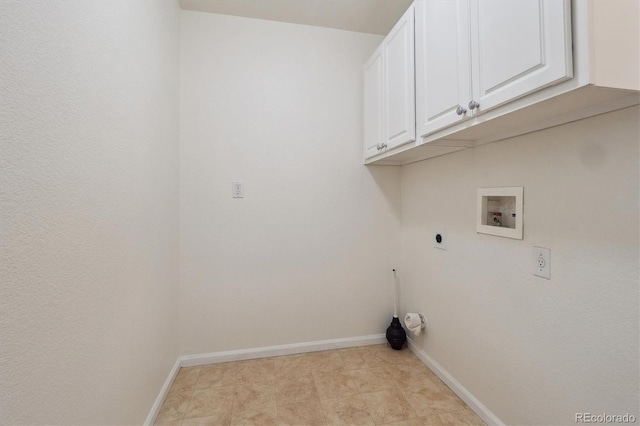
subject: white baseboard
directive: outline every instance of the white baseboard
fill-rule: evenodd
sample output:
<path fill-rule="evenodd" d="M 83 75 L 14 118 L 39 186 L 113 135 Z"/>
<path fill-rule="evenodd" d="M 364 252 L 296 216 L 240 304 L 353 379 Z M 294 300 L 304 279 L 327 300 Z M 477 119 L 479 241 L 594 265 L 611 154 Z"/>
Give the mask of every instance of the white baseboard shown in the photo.
<path fill-rule="evenodd" d="M 153 425 L 164 401 L 175 378 L 179 371 L 180 367 L 180 359 L 178 359 L 173 366 L 158 395 L 144 423 L 145 426 L 149 426 Z"/>
<path fill-rule="evenodd" d="M 489 425 L 504 426 L 504 423 L 485 406 L 480 401 L 449 373 L 425 352 L 418 347 L 411 339 L 408 339 L 408 345 L 411 351 L 419 358 L 455 393 L 486 423 Z"/>
<path fill-rule="evenodd" d="M 386 343 L 386 339 L 384 334 L 371 335 L 318 341 L 290 344 L 266 347 L 236 350 L 192 355 L 188 355 L 180 357 L 180 365 L 184 367 L 227 362 L 295 354 L 362 346 Z"/>

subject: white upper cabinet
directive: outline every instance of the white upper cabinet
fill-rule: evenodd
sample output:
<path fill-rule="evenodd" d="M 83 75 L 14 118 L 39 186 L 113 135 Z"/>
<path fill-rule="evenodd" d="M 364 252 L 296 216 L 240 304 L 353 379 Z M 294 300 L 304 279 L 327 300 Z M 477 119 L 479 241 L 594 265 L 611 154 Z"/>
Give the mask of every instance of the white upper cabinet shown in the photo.
<path fill-rule="evenodd" d="M 415 141 L 415 83 L 414 52 L 414 7 L 411 6 L 383 41 L 385 72 L 385 140 L 385 149 L 391 149 L 402 145 L 406 143 Z"/>
<path fill-rule="evenodd" d="M 364 124 L 365 160 L 416 140 L 415 113 L 414 9 L 412 5 L 398 22 L 364 66 Z"/>
<path fill-rule="evenodd" d="M 416 60 L 416 114 L 418 135 L 424 135 L 462 120 L 468 117 L 467 105 L 471 98 L 471 76 L 468 8 L 466 2 L 446 0 L 416 1 L 416 18 L 415 38 Z"/>
<path fill-rule="evenodd" d="M 578 120 L 640 103 L 640 37 L 640 0 L 416 0 L 365 66 L 365 164 L 402 165 Z"/>
<path fill-rule="evenodd" d="M 431 0 L 416 2 L 416 62 L 417 118 L 418 136 L 424 136 L 527 94 L 572 77 L 570 0 Z"/>
<path fill-rule="evenodd" d="M 380 46 L 374 53 L 364 67 L 364 132 L 365 158 L 370 158 L 380 153 L 382 145 L 384 141 L 384 131 L 383 127 L 384 115 L 384 99 L 383 94 L 384 90 L 384 69 L 383 46 Z"/>
<path fill-rule="evenodd" d="M 470 9 L 473 97 L 472 101 L 480 105 L 481 110 L 489 109 L 550 85 L 558 83 L 572 77 L 571 24 L 570 0 L 469 0 Z"/>

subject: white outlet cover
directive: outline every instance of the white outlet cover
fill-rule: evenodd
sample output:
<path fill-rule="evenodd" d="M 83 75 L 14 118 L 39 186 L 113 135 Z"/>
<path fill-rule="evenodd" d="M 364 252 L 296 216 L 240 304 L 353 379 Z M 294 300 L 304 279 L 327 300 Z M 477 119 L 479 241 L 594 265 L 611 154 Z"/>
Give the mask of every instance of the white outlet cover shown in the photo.
<path fill-rule="evenodd" d="M 243 198 L 244 194 L 243 181 L 232 181 L 232 197 L 235 198 Z"/>
<path fill-rule="evenodd" d="M 433 247 L 443 250 L 447 250 L 447 243 L 446 230 L 438 230 L 433 233 L 432 240 Z"/>
<path fill-rule="evenodd" d="M 532 259 L 533 263 L 533 274 L 546 279 L 550 279 L 550 249 L 541 247 L 534 247 Z"/>

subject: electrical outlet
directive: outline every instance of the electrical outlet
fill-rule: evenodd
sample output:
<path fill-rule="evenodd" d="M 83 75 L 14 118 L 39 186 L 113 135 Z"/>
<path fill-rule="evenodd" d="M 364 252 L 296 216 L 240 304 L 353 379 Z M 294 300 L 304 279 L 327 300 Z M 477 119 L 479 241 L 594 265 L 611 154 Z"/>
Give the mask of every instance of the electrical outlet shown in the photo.
<path fill-rule="evenodd" d="M 241 181 L 233 181 L 232 184 L 232 197 L 235 198 L 243 198 L 244 193 L 243 188 L 243 182 Z"/>
<path fill-rule="evenodd" d="M 439 230 L 435 232 L 434 232 L 432 240 L 433 246 L 434 247 L 443 250 L 447 250 L 446 230 Z"/>
<path fill-rule="evenodd" d="M 541 247 L 533 247 L 533 255 L 534 269 L 533 274 L 546 279 L 550 279 L 550 249 L 545 248 Z"/>

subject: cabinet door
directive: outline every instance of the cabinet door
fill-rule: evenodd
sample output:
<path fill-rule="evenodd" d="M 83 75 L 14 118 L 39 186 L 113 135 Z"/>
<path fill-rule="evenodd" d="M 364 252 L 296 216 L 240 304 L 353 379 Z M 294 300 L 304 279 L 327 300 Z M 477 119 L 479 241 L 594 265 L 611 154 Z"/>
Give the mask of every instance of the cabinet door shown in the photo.
<path fill-rule="evenodd" d="M 458 114 L 457 110 L 460 105 L 466 110 L 471 97 L 471 66 L 470 61 L 468 0 L 432 0 L 416 2 L 415 32 L 416 36 L 416 115 L 418 136 L 423 136 L 472 116 L 466 112 Z"/>
<path fill-rule="evenodd" d="M 414 8 L 412 5 L 394 27 L 390 33 L 383 41 L 385 70 L 385 136 L 386 150 L 391 149 L 409 142 L 415 141 L 415 88 L 414 49 Z"/>
<path fill-rule="evenodd" d="M 384 87 L 384 67 L 383 46 L 381 45 L 374 53 L 364 66 L 364 133 L 365 159 L 370 158 L 380 153 L 380 147 L 384 139 L 384 115 L 383 111 L 384 105 L 384 95 L 383 91 Z"/>
<path fill-rule="evenodd" d="M 480 104 L 480 111 L 488 109 L 550 85 L 555 84 L 572 77 L 571 27 L 570 20 L 570 0 L 470 0 L 471 36 L 473 87 L 473 100 Z"/>

